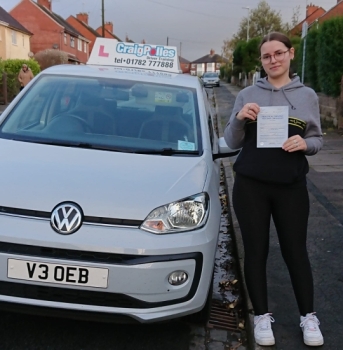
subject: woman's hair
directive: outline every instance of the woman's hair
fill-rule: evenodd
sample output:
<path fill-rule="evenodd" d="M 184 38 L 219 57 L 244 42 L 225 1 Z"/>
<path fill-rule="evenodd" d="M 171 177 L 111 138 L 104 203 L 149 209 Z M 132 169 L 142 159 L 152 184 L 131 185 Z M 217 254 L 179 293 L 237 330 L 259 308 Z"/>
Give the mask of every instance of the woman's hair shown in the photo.
<path fill-rule="evenodd" d="M 265 42 L 274 41 L 278 41 L 283 43 L 288 49 L 292 48 L 292 44 L 290 40 L 286 35 L 279 32 L 272 32 L 263 37 L 263 38 L 260 43 L 259 47 L 259 51 Z"/>

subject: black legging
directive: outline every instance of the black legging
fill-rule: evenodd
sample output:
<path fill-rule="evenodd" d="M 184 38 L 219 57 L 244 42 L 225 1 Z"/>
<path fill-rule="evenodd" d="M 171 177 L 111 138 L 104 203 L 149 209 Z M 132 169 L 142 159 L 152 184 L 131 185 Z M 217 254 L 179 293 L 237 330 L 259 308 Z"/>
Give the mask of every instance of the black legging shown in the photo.
<path fill-rule="evenodd" d="M 249 178 L 240 175 L 236 175 L 233 191 L 233 206 L 241 229 L 245 253 L 245 259 L 244 270 L 246 283 L 251 301 L 256 315 L 261 315 L 269 312 L 267 290 L 266 266 L 269 248 L 269 240 L 270 220 L 272 215 L 278 235 L 282 255 L 289 271 L 300 314 L 304 316 L 308 313 L 313 312 L 313 277 L 306 247 L 307 229 L 309 210 L 309 198 L 305 183 L 299 187 L 268 184 Z"/>

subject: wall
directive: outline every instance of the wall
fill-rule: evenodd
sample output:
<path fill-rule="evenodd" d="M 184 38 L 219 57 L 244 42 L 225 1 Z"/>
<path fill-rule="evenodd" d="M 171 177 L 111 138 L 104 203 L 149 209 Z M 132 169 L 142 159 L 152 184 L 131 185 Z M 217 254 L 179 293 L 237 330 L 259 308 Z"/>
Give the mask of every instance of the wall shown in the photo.
<path fill-rule="evenodd" d="M 52 20 L 39 8 L 30 1 L 23 1 L 20 3 L 10 11 L 10 14 L 19 22 L 32 33 L 34 34 L 31 39 L 31 49 L 33 53 L 36 53 L 43 50 L 47 49 L 51 49 L 53 44 L 61 46 L 63 27 L 56 22 Z"/>
<path fill-rule="evenodd" d="M 5 59 L 6 59 L 6 50 L 5 48 L 6 46 L 5 29 L 6 28 L 1 25 L 0 26 L 0 58 Z"/>
<path fill-rule="evenodd" d="M 319 102 L 320 110 L 321 117 L 323 124 L 333 125 L 339 129 L 343 129 L 343 101 L 340 97 L 336 98 L 329 97 L 321 93 L 318 93 Z"/>
<path fill-rule="evenodd" d="M 5 60 L 6 59 L 29 59 L 28 53 L 30 52 L 30 36 L 21 32 L 15 31 L 16 35 L 16 44 L 12 44 L 12 29 L 4 26 L 0 26 L 0 57 Z"/>
<path fill-rule="evenodd" d="M 88 44 L 87 55 L 86 60 L 88 60 L 88 57 L 91 52 L 93 48 L 96 37 L 92 32 L 85 28 L 85 26 L 80 23 L 75 17 L 71 16 L 69 16 L 66 21 L 72 26 L 84 37 L 90 41 L 89 46 Z"/>
<path fill-rule="evenodd" d="M 16 44 L 12 44 L 12 29 L 7 28 L 6 33 L 6 52 L 7 59 L 29 59 L 28 53 L 30 52 L 30 37 L 27 35 L 16 31 Z"/>

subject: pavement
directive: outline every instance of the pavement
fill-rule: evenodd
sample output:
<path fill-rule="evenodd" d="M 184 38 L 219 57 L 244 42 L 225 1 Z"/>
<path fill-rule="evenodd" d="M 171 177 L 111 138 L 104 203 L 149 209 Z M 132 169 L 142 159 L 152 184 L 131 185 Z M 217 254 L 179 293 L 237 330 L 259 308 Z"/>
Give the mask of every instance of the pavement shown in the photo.
<path fill-rule="evenodd" d="M 335 130 L 323 130 L 324 148 L 316 155 L 308 157 L 310 168 L 307 178 L 311 207 L 308 228 L 308 250 L 313 272 L 315 292 L 315 310 L 320 321 L 325 344 L 319 349 L 336 350 L 343 350 L 343 334 L 342 330 L 343 318 L 343 274 L 342 270 L 343 258 L 341 251 L 343 240 L 343 136 Z M 248 340 L 247 349 L 256 350 L 266 349 L 275 350 L 299 350 L 312 348 L 303 344 L 301 331 L 299 325 L 299 315 L 290 281 L 289 275 L 282 258 L 274 225 L 271 225 L 270 238 L 270 248 L 267 267 L 269 309 L 276 321 L 273 325 L 274 334 L 276 339 L 276 345 L 271 347 L 261 347 L 254 342 L 253 331 L 253 309 L 245 286 L 243 277 L 244 253 L 239 225 L 233 209 L 231 197 L 234 178 L 232 167 L 236 157 L 223 159 L 229 200 L 229 205 L 232 221 L 234 240 L 236 246 L 239 263 L 246 310 L 246 328 Z M 220 136 L 231 114 L 235 98 L 240 89 L 224 82 L 221 87 L 214 89 L 215 100 Z"/>

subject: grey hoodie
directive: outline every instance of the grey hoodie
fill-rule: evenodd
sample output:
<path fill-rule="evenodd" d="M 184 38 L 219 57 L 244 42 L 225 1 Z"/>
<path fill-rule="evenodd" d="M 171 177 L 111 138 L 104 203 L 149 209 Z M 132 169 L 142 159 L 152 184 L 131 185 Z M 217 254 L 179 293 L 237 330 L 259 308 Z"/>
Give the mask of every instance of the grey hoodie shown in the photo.
<path fill-rule="evenodd" d="M 313 90 L 305 86 L 300 82 L 299 77 L 295 77 L 291 82 L 279 89 L 271 85 L 266 78 L 259 79 L 255 85 L 243 89 L 237 96 L 231 117 L 224 131 L 224 137 L 228 146 L 234 149 L 242 148 L 233 168 L 238 173 L 260 180 L 269 182 L 290 184 L 304 180 L 305 176 L 308 171 L 308 164 L 305 155 L 315 155 L 322 147 L 322 135 L 317 94 Z M 260 107 L 269 106 L 289 106 L 289 137 L 299 135 L 305 140 L 308 150 L 289 153 L 279 148 L 256 148 L 256 137 L 257 123 L 249 120 L 240 121 L 235 117 L 246 103 L 257 103 Z"/>

